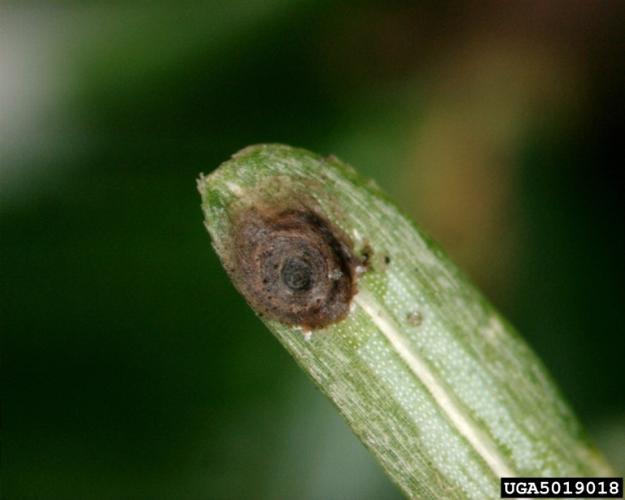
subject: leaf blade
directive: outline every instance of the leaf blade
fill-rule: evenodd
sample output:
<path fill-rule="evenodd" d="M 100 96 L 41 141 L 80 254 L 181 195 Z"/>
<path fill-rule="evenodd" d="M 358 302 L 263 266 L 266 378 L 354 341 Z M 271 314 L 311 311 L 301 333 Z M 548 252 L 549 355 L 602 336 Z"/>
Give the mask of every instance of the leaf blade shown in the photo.
<path fill-rule="evenodd" d="M 334 158 L 323 158 L 303 150 L 277 145 L 260 145 L 243 151 L 199 183 L 207 227 L 218 255 L 227 261 L 228 237 L 236 220 L 233 214 L 239 204 L 257 200 L 273 204 L 285 198 L 312 199 L 326 217 L 352 237 L 355 252 L 369 252 L 369 269 L 358 278 L 358 291 L 349 317 L 324 329 L 304 335 L 298 328 L 263 318 L 268 327 L 336 406 L 362 441 L 375 455 L 391 477 L 407 495 L 417 497 L 459 497 L 481 498 L 498 496 L 498 477 L 505 475 L 593 475 L 610 473 L 609 467 L 584 437 L 579 423 L 562 399 L 539 360 L 517 334 L 445 256 L 413 223 L 401 214 L 379 190 L 359 177 L 352 168 Z"/>

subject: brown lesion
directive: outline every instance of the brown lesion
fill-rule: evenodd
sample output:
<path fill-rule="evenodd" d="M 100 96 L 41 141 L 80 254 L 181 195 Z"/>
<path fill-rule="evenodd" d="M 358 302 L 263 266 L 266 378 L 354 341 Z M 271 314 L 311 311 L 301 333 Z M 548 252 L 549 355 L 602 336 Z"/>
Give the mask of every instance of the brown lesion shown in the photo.
<path fill-rule="evenodd" d="M 417 310 L 409 311 L 406 315 L 406 319 L 407 323 L 411 326 L 416 327 L 420 326 L 423 322 L 423 316 L 421 312 Z"/>
<path fill-rule="evenodd" d="M 349 312 L 351 301 L 356 292 L 356 267 L 362 264 L 362 260 L 354 255 L 352 242 L 344 232 L 322 215 L 320 211 L 302 203 L 274 203 L 270 206 L 255 204 L 244 207 L 233 217 L 229 251 L 224 263 L 236 286 L 260 316 L 290 325 L 311 329 L 321 328 L 344 319 Z"/>
<path fill-rule="evenodd" d="M 360 264 L 365 271 L 384 272 L 388 267 L 391 261 L 391 258 L 389 254 L 385 254 L 375 251 L 369 242 L 365 240 L 362 246 L 358 252 L 361 257 Z"/>
<path fill-rule="evenodd" d="M 362 260 L 361 264 L 364 268 L 368 269 L 372 262 L 372 258 L 374 253 L 372 248 L 368 242 L 365 242 L 365 243 L 363 247 L 360 251 L 361 257 L 362 255 Z"/>

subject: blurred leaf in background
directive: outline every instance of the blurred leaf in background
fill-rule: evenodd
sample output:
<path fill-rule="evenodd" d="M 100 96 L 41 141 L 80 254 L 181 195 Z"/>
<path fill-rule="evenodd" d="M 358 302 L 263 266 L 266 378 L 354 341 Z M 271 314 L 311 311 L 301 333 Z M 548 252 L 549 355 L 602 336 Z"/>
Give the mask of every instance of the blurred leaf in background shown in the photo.
<path fill-rule="evenodd" d="M 246 144 L 280 141 L 339 156 L 377 180 L 452 255 L 537 350 L 575 408 L 622 474 L 625 469 L 625 397 L 623 367 L 624 192 L 615 175 L 622 161 L 623 64 L 624 9 L 619 2 L 485 2 L 479 3 L 298 2 L 268 0 L 219 2 L 4 3 L 0 20 L 0 179 L 2 327 L 5 348 L 4 445 L 4 495 L 9 499 L 210 498 L 398 498 L 396 491 L 336 413 L 253 316 L 221 271 L 203 227 L 194 181 Z"/>

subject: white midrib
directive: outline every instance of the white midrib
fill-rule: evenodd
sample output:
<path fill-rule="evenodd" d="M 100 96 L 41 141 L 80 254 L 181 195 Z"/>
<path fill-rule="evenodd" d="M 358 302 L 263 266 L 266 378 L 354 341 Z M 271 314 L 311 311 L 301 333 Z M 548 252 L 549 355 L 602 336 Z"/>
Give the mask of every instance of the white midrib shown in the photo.
<path fill-rule="evenodd" d="M 470 417 L 454 400 L 443 383 L 441 383 L 425 362 L 409 345 L 395 322 L 373 296 L 364 290 L 360 290 L 353 299 L 368 315 L 408 367 L 426 388 L 453 425 L 488 465 L 497 477 L 510 477 L 516 475 L 509 467 L 491 439 Z"/>

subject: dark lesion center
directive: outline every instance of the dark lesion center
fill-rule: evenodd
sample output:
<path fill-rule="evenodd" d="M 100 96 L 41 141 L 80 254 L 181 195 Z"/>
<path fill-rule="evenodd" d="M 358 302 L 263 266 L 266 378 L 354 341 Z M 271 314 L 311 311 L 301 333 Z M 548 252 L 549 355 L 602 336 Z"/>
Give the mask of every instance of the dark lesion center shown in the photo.
<path fill-rule="evenodd" d="M 313 270 L 310 263 L 306 260 L 300 257 L 287 257 L 281 270 L 281 280 L 292 292 L 304 292 L 309 290 L 313 284 Z"/>

